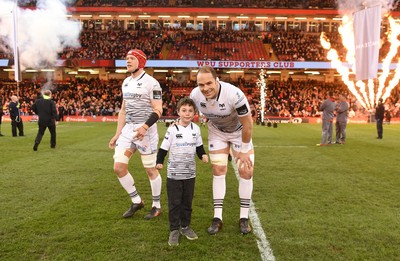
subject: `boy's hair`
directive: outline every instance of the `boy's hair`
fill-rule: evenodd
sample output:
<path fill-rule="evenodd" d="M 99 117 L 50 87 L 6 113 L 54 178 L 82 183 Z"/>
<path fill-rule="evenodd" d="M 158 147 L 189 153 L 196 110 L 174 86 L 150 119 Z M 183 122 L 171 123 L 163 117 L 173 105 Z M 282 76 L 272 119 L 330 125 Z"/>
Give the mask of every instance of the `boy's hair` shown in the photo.
<path fill-rule="evenodd" d="M 185 98 L 182 98 L 178 101 L 177 106 L 177 110 L 178 112 L 183 105 L 188 105 L 193 107 L 196 112 L 196 109 L 197 111 L 196 106 L 194 102 L 191 98 L 187 97 L 183 97 Z"/>

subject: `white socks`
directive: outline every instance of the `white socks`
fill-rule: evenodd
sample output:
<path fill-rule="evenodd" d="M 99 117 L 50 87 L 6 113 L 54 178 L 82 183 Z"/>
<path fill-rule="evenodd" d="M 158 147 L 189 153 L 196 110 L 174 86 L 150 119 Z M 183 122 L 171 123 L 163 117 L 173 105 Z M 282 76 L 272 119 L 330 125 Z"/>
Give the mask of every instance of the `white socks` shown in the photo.
<path fill-rule="evenodd" d="M 124 177 L 120 178 L 118 177 L 119 182 L 129 195 L 130 196 L 133 203 L 138 204 L 142 201 L 136 189 L 132 175 L 128 172 Z"/>
<path fill-rule="evenodd" d="M 214 218 L 218 218 L 222 221 L 222 217 L 223 201 L 225 196 L 226 190 L 226 183 L 225 179 L 226 175 L 223 175 L 219 176 L 213 176 L 213 193 L 214 213 Z"/>
<path fill-rule="evenodd" d="M 248 216 L 250 204 L 252 194 L 253 186 L 253 178 L 248 179 L 244 179 L 240 177 L 239 180 L 239 188 L 240 208 L 240 218 L 248 218 Z"/>
<path fill-rule="evenodd" d="M 154 180 L 150 180 L 151 189 L 152 193 L 152 201 L 153 199 L 152 207 L 161 208 L 160 201 L 160 197 L 162 184 L 162 180 L 161 175 L 158 175 Z"/>

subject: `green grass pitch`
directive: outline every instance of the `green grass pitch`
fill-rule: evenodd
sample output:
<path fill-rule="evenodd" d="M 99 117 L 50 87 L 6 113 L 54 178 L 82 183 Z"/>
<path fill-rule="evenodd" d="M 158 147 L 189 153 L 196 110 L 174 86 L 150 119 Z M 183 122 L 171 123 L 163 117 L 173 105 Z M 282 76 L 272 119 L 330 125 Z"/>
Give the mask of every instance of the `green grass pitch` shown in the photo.
<path fill-rule="evenodd" d="M 238 229 L 239 211 L 238 184 L 231 165 L 227 177 L 227 191 L 223 210 L 224 225 L 223 230 L 215 236 L 208 236 L 207 229 L 213 216 L 212 195 L 212 178 L 210 166 L 199 161 L 191 227 L 198 233 L 199 239 L 192 242 L 182 237 L 178 247 L 168 247 L 168 225 L 166 192 L 165 188 L 166 170 L 162 170 L 163 184 L 162 201 L 163 213 L 159 219 L 147 221 L 142 218 L 151 207 L 151 194 L 149 182 L 136 154 L 129 165 L 138 190 L 145 202 L 145 209 L 138 212 L 133 218 L 123 219 L 122 214 L 130 205 L 129 197 L 120 185 L 112 169 L 114 152 L 107 147 L 108 142 L 115 132 L 116 123 L 60 123 L 57 128 L 57 146 L 55 150 L 50 149 L 49 136 L 47 131 L 37 153 L 32 150 L 38 124 L 25 122 L 26 137 L 12 138 L 9 124 L 2 123 L 2 131 L 6 136 L 0 138 L 0 260 L 262 260 L 255 235 L 241 236 Z M 400 125 L 384 125 L 384 140 L 376 140 L 376 127 L 372 124 L 349 125 L 347 129 L 347 144 L 324 147 L 317 147 L 321 136 L 321 124 L 280 124 L 277 129 L 255 124 L 253 138 L 256 154 L 253 200 L 257 214 L 276 260 L 400 260 L 400 167 L 399 163 L 400 147 Z M 160 139 L 164 135 L 166 127 L 159 123 Z M 207 144 L 207 131 L 203 128 L 203 142 Z"/>

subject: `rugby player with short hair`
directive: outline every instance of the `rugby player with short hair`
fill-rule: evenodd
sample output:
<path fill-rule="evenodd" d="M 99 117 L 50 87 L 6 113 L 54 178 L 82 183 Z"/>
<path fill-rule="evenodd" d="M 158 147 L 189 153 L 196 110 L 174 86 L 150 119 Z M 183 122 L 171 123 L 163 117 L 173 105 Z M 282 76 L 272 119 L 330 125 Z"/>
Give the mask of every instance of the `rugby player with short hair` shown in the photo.
<path fill-rule="evenodd" d="M 212 165 L 213 183 L 214 218 L 211 225 L 208 229 L 208 233 L 212 235 L 217 234 L 222 227 L 222 216 L 223 202 L 226 190 L 226 185 L 225 178 L 227 171 L 228 157 L 230 150 L 237 164 L 240 176 L 239 181 L 240 213 L 239 225 L 241 234 L 248 234 L 251 230 L 248 218 L 253 186 L 254 154 L 252 139 L 252 135 L 253 123 L 249 104 L 245 95 L 240 89 L 233 85 L 219 80 L 215 70 L 211 67 L 205 66 L 198 69 L 197 82 L 198 86 L 191 92 L 190 96 L 195 102 L 198 109 L 204 116 L 208 118 L 208 145 L 210 160 Z"/>
<path fill-rule="evenodd" d="M 140 154 L 142 163 L 150 181 L 153 203 L 149 214 L 145 215 L 145 219 L 151 219 L 160 215 L 161 211 L 160 198 L 162 182 L 161 176 L 155 166 L 159 138 L 156 122 L 162 114 L 162 90 L 158 81 L 144 71 L 147 58 L 143 51 L 137 49 L 133 49 L 128 52 L 126 57 L 127 69 L 131 75 L 124 80 L 122 87 L 123 100 L 119 114 L 116 132 L 109 143 L 109 147 L 115 150 L 114 155 L 114 171 L 117 175 L 120 183 L 127 192 L 131 198 L 132 203 L 130 207 L 122 216 L 126 218 L 133 216 L 136 212 L 144 207 L 144 203 L 136 189 L 133 177 L 128 169 L 129 160 L 137 150 Z"/>

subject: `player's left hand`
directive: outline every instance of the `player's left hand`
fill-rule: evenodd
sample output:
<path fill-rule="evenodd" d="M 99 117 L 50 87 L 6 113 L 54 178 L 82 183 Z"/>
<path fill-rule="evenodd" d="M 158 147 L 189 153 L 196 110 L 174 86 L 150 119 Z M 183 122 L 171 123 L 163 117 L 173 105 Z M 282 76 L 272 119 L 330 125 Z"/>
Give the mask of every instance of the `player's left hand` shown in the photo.
<path fill-rule="evenodd" d="M 237 156 L 236 159 L 236 163 L 238 167 L 239 170 L 250 170 L 253 168 L 253 164 L 250 158 L 250 151 L 246 153 L 244 153 L 240 152 Z"/>

